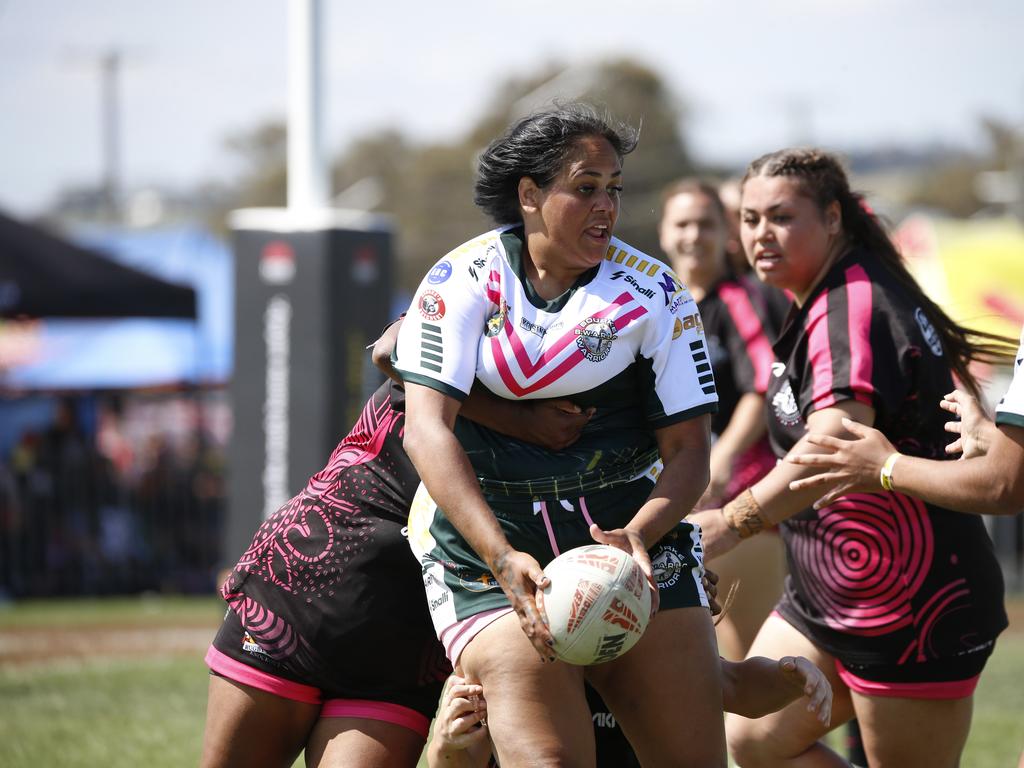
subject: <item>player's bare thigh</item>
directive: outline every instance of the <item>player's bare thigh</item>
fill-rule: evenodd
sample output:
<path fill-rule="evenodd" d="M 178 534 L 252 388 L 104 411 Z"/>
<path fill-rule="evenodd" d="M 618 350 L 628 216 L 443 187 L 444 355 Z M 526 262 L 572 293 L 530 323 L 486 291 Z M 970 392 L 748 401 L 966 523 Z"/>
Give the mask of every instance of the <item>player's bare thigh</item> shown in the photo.
<path fill-rule="evenodd" d="M 711 617 L 707 609 L 699 606 L 662 611 L 656 615 L 635 647 L 614 661 L 588 669 L 588 678 L 608 705 L 644 765 L 706 766 L 727 765 L 723 722 L 721 674 Z"/>
<path fill-rule="evenodd" d="M 247 768 L 290 768 L 304 746 L 319 716 L 320 706 L 294 701 L 215 675 L 210 675 L 206 723 L 200 768 L 227 768 L 243 765 Z"/>
<path fill-rule="evenodd" d="M 424 747 L 425 739 L 418 733 L 408 728 L 389 722 L 359 718 L 328 717 L 320 719 L 315 726 L 306 746 L 305 761 L 307 768 L 415 768 Z"/>
<path fill-rule="evenodd" d="M 543 663 L 521 629 L 516 614 L 510 613 L 489 624 L 464 649 L 459 660 L 459 669 L 466 678 L 482 685 L 487 699 L 488 727 L 499 764 L 504 768 L 547 766 L 577 766 L 589 768 L 595 764 L 594 739 L 590 711 L 585 698 L 582 668 L 559 661 Z"/>
<path fill-rule="evenodd" d="M 853 704 L 860 727 L 865 752 L 872 768 L 956 768 L 968 737 L 973 709 L 973 696 L 956 699 L 917 699 L 863 695 L 852 691 Z"/>
<path fill-rule="evenodd" d="M 823 726 L 813 713 L 807 711 L 806 700 L 801 698 L 775 713 L 754 720 L 731 714 L 726 716 L 726 728 L 730 751 L 738 763 L 745 766 L 777 765 L 844 766 L 849 764 L 818 741 L 829 731 L 853 717 L 853 707 L 849 690 L 836 673 L 834 658 L 819 649 L 781 617 L 773 614 L 768 617 L 754 641 L 748 655 L 778 658 L 787 655 L 802 655 L 818 666 L 828 679 L 833 689 L 832 719 L 829 726 Z"/>

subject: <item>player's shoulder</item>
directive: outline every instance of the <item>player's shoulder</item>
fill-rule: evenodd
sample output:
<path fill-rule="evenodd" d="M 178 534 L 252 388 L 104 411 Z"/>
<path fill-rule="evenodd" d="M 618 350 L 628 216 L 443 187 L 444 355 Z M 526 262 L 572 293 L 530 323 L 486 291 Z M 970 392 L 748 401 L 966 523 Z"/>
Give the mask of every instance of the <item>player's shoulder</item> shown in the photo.
<path fill-rule="evenodd" d="M 696 305 L 686 286 L 665 262 L 613 237 L 606 253 L 602 276 L 612 284 L 619 282 L 650 310 L 675 315 L 684 307 L 690 307 L 696 313 Z"/>

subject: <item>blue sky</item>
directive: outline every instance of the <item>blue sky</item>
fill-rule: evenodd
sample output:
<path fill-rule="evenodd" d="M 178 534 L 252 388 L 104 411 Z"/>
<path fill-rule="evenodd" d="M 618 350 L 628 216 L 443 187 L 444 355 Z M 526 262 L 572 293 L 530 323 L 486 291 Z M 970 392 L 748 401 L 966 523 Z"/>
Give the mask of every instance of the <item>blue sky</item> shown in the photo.
<path fill-rule="evenodd" d="M 477 0 L 362 2 L 324 0 L 325 133 L 330 151 L 375 128 L 396 124 L 413 137 L 439 140 L 465 130 L 499 94 L 495 89 L 508 75 L 530 73 L 548 61 L 587 62 L 611 56 L 632 56 L 656 68 L 690 109 L 687 138 L 700 158 L 738 166 L 758 154 L 802 138 L 842 151 L 894 143 L 916 146 L 939 142 L 979 147 L 978 116 L 991 115 L 1024 127 L 1024 4 L 1018 0 L 977 0 L 969 4 L 918 0 L 631 0 L 630 4 L 574 0 L 524 0 L 502 7 Z M 27 216 L 40 211 L 63 185 L 95 182 L 101 173 L 99 78 L 93 56 L 114 46 L 126 57 L 122 83 L 122 178 L 129 189 L 154 184 L 182 187 L 229 176 L 233 170 L 223 139 L 286 112 L 286 0 L 0 0 L 0 208 Z"/>

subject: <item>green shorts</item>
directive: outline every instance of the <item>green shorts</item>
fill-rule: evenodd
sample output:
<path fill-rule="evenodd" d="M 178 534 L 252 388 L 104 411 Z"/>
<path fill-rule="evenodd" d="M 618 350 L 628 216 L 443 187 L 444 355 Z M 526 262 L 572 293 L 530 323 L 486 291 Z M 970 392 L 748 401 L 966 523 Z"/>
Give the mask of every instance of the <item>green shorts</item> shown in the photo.
<path fill-rule="evenodd" d="M 421 483 L 409 516 L 409 543 L 421 562 L 424 585 L 436 633 L 450 654 L 453 647 L 464 647 L 471 617 L 510 608 L 508 600 L 491 572 L 433 501 Z M 488 502 L 511 545 L 533 556 L 543 567 L 564 551 L 594 543 L 588 529 L 592 523 L 607 531 L 625 526 L 650 495 L 653 483 L 645 476 L 630 482 L 572 499 L 540 499 L 528 500 L 490 497 Z M 649 550 L 659 591 L 661 610 L 709 605 L 702 583 L 704 568 L 699 526 L 683 520 Z"/>

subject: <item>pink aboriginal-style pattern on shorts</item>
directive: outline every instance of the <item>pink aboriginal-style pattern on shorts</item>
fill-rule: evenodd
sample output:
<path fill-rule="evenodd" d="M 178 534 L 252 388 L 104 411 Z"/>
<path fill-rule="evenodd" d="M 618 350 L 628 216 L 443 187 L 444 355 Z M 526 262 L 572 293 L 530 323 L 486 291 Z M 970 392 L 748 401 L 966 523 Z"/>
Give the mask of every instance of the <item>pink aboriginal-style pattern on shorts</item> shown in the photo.
<path fill-rule="evenodd" d="M 372 497 L 379 492 L 374 473 L 364 466 L 379 456 L 390 433 L 403 416 L 391 409 L 391 398 L 386 396 L 381 402 L 370 399 L 352 431 L 333 452 L 326 467 L 311 478 L 305 489 L 285 504 L 262 524 L 251 543 L 221 588 L 222 596 L 239 616 L 244 627 L 267 655 L 276 659 L 291 657 L 301 647 L 304 652 L 316 656 L 315 652 L 287 621 L 241 591 L 242 582 L 251 577 L 258 577 L 274 587 L 297 596 L 306 595 L 306 603 L 335 596 L 334 590 L 343 577 L 347 563 L 372 540 L 376 527 L 373 520 L 347 499 Z"/>

